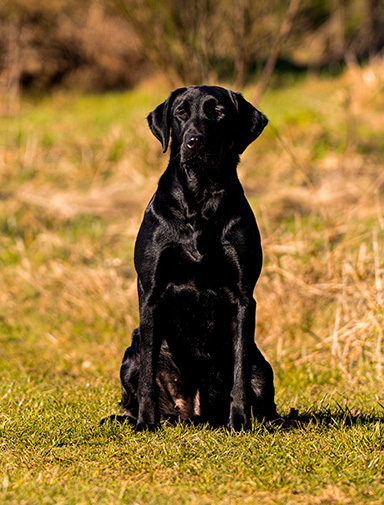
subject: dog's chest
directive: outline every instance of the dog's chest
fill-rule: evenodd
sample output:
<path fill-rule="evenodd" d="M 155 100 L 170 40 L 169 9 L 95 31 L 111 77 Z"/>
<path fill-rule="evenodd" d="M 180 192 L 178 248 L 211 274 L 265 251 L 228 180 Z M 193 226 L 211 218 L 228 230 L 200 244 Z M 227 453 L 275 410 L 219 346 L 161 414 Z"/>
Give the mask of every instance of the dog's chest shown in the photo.
<path fill-rule="evenodd" d="M 184 261 L 189 261 L 192 263 L 200 263 L 208 260 L 210 256 L 217 255 L 219 249 L 219 240 L 214 231 L 210 231 L 199 229 L 195 227 L 191 224 L 187 223 L 180 234 L 181 239 L 180 242 L 180 252 L 182 256 L 185 256 Z"/>
<path fill-rule="evenodd" d="M 161 269 L 167 272 L 168 280 L 180 284 L 185 282 L 194 281 L 198 283 L 209 284 L 217 284 L 218 280 L 218 276 L 221 271 L 221 278 L 223 271 L 231 268 L 231 263 L 228 257 L 226 246 L 222 239 L 220 230 L 199 228 L 187 223 L 179 233 L 179 239 L 170 245 L 164 253 L 161 259 L 163 262 Z M 222 278 L 220 282 L 224 282 Z"/>

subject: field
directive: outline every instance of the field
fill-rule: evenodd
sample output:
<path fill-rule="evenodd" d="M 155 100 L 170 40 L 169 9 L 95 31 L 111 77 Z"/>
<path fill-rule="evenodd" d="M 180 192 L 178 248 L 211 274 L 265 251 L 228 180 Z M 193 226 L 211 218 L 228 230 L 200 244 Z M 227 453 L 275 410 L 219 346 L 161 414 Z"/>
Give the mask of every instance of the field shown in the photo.
<path fill-rule="evenodd" d="M 275 504 L 384 504 L 384 397 L 383 393 L 384 223 L 384 73 L 381 61 L 362 67 L 351 65 L 338 77 L 318 76 L 287 80 L 281 88 L 269 90 L 258 107 L 271 119 L 263 135 L 245 152 L 238 172 L 258 221 L 263 240 L 264 268 L 255 293 L 258 302 L 256 342 L 274 367 L 278 409 L 286 417 L 292 408 L 298 411 L 298 426 L 289 430 L 255 425 L 253 433 L 233 435 L 206 427 L 166 426 L 160 432 L 135 435 L 130 426 L 99 426 L 99 419 L 118 411 L 120 361 L 138 319 L 133 248 L 142 213 L 168 160 L 147 127 L 145 117 L 170 91 L 161 83 L 148 83 L 133 91 L 97 96 L 62 92 L 43 98 L 23 97 L 18 115 L 0 119 L 0 502 L 9 505 L 58 504 L 62 505 Z M 254 89 L 251 85 L 243 94 L 251 101 Z"/>

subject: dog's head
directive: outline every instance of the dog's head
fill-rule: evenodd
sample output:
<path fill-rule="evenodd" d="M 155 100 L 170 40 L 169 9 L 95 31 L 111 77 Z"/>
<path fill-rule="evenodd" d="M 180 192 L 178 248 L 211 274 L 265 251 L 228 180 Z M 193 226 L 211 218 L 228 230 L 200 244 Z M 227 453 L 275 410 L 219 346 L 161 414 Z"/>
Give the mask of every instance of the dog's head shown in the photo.
<path fill-rule="evenodd" d="M 181 164 L 188 167 L 217 167 L 229 153 L 239 155 L 261 134 L 268 121 L 265 115 L 244 99 L 241 94 L 216 86 L 192 86 L 185 88 L 180 88 L 172 92 L 166 101 L 161 104 L 146 117 L 150 128 L 156 138 L 161 142 L 164 152 L 166 152 L 171 132 L 172 141 L 172 156 L 179 153 Z"/>

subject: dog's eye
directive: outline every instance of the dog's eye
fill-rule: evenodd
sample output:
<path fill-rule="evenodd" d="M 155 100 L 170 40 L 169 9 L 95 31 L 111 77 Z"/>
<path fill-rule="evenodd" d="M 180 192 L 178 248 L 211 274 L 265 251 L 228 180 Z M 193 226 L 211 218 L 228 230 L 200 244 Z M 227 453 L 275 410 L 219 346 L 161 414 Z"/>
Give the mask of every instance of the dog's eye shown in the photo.
<path fill-rule="evenodd" d="M 183 119 L 187 119 L 189 117 L 188 112 L 183 109 L 181 109 L 177 111 L 177 115 Z"/>

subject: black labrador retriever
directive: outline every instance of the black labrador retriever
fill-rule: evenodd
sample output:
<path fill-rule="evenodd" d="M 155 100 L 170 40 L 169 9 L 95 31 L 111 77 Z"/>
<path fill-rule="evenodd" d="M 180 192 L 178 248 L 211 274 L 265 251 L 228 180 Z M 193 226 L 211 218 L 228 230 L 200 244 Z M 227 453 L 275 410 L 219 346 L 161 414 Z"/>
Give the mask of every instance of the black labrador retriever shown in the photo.
<path fill-rule="evenodd" d="M 273 371 L 254 343 L 256 304 L 252 294 L 262 266 L 262 252 L 258 227 L 237 175 L 238 156 L 262 133 L 268 119 L 238 93 L 215 86 L 191 86 L 173 91 L 165 102 L 147 116 L 149 127 L 166 152 L 171 136 L 171 150 L 169 163 L 145 212 L 135 247 L 135 266 L 137 271 L 140 312 L 140 325 L 133 333 L 131 346 L 126 350 L 121 368 L 122 397 L 120 405 L 126 414 L 114 418 L 127 419 L 134 423 L 137 431 L 157 428 L 162 421 L 192 420 L 239 431 L 252 429 L 252 414 L 259 419 L 272 420 L 278 417 L 274 400 Z"/>

